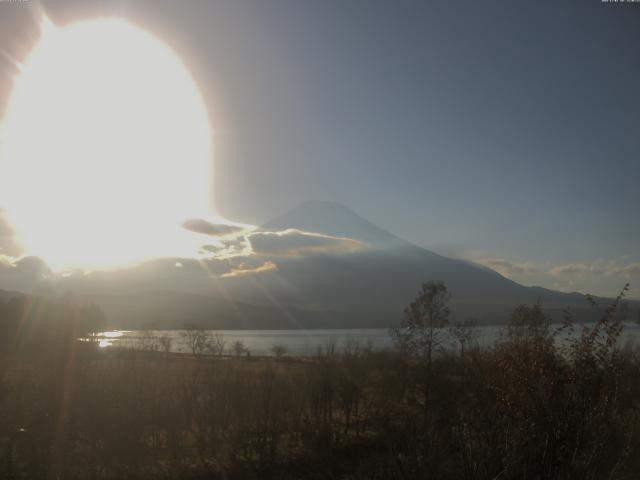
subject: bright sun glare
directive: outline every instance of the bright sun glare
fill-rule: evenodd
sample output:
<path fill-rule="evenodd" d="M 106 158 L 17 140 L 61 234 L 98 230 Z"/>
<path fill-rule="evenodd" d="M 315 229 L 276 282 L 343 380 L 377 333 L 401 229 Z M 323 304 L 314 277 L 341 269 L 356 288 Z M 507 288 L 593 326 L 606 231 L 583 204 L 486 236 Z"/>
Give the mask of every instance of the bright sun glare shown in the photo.
<path fill-rule="evenodd" d="M 26 59 L 15 82 L 2 125 L 0 149 L 0 204 L 6 211 L 26 252 L 43 257 L 54 268 L 117 266 L 153 257 L 193 255 L 198 241 L 178 226 L 189 217 L 212 216 L 211 130 L 205 106 L 195 83 L 172 51 L 156 38 L 122 20 L 102 19 L 81 22 L 60 29 L 45 22 L 40 40 Z"/>

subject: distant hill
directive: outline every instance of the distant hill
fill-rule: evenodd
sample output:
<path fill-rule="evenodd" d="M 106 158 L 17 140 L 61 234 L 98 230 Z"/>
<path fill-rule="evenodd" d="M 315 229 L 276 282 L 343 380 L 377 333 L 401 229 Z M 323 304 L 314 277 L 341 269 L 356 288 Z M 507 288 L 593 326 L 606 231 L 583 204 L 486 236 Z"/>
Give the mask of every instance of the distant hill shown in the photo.
<path fill-rule="evenodd" d="M 444 280 L 451 293 L 452 321 L 474 318 L 481 323 L 504 323 L 515 306 L 540 301 L 551 316 L 559 320 L 565 308 L 570 307 L 578 320 L 587 321 L 595 319 L 599 312 L 588 305 L 583 295 L 575 293 L 563 293 L 539 287 L 525 287 L 488 268 L 468 261 L 448 258 L 408 242 L 376 226 L 346 207 L 335 202 L 306 202 L 264 224 L 262 229 L 276 231 L 293 229 L 361 240 L 367 247 L 359 251 L 342 254 L 315 254 L 303 257 L 283 255 L 269 258 L 277 264 L 277 270 L 263 272 L 256 275 L 217 277 L 213 280 L 199 269 L 202 280 L 198 291 L 190 290 L 184 276 L 167 276 L 167 271 L 151 266 L 144 276 L 124 272 L 99 282 L 79 284 L 76 292 L 100 306 L 114 329 L 165 329 L 196 325 L 214 329 L 349 328 L 388 327 L 402 317 L 404 308 L 416 295 L 423 281 Z M 629 302 L 637 310 L 640 302 Z M 174 272 L 173 262 L 167 261 Z M 59 293 L 67 292 L 63 286 Z"/>
<path fill-rule="evenodd" d="M 22 293 L 11 291 L 0 290 L 0 302 L 5 302 L 14 297 L 23 295 Z"/>
<path fill-rule="evenodd" d="M 298 307 L 279 308 L 267 305 L 257 305 L 216 297 L 183 293 L 158 291 L 152 292 L 112 295 L 92 295 L 86 296 L 91 302 L 101 307 L 109 321 L 109 328 L 128 329 L 181 329 L 195 327 L 210 329 L 258 329 L 333 328 L 342 328 L 352 319 L 349 312 L 335 312 Z"/>

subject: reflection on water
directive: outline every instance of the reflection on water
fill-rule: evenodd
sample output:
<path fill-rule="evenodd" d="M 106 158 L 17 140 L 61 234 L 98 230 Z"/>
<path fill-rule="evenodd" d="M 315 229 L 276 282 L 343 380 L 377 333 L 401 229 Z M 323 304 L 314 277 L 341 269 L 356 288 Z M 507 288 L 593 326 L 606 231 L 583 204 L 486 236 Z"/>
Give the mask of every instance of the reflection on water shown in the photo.
<path fill-rule="evenodd" d="M 112 331 L 109 331 L 97 333 L 92 337 L 97 341 L 100 348 L 104 348 L 108 347 L 113 346 L 113 339 L 119 338 L 124 336 L 129 331 L 123 331 L 116 330 Z"/>
<path fill-rule="evenodd" d="M 215 334 L 224 341 L 224 354 L 231 354 L 233 344 L 240 340 L 252 355 L 273 355 L 273 346 L 283 346 L 289 355 L 300 356 L 309 356 L 317 354 L 318 350 L 334 347 L 338 352 L 348 346 L 371 347 L 374 351 L 392 347 L 392 342 L 387 329 L 327 329 L 325 330 L 230 330 L 206 331 L 209 341 L 213 341 Z M 190 341 L 187 332 L 179 330 L 156 331 L 152 330 L 136 331 L 115 330 L 97 334 L 90 339 L 98 342 L 100 348 L 114 347 L 150 351 L 166 351 L 176 353 L 191 353 Z M 502 336 L 503 326 L 479 326 L 477 341 L 480 346 L 490 346 Z M 640 324 L 625 324 L 620 340 L 621 346 L 634 346 L 640 338 Z M 446 347 L 454 349 L 457 345 L 452 341 Z M 575 333 L 579 335 L 580 326 Z"/>
<path fill-rule="evenodd" d="M 109 331 L 98 334 L 100 336 L 108 338 L 115 338 L 122 337 L 125 333 L 129 333 L 126 331 L 120 331 L 116 330 L 114 331 Z"/>

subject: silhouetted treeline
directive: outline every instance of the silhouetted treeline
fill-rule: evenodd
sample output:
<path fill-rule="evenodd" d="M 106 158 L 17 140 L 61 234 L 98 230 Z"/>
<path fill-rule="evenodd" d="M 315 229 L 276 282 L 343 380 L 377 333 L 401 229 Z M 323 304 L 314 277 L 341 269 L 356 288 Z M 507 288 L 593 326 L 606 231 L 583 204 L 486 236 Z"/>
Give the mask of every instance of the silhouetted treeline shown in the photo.
<path fill-rule="evenodd" d="M 48 363 L 5 357 L 0 395 L 1 472 L 11 478 L 68 479 L 151 479 L 155 478 L 238 479 L 633 479 L 640 470 L 640 356 L 634 348 L 620 348 L 617 342 L 621 327 L 614 318 L 619 298 L 596 325 L 585 330 L 575 327 L 570 315 L 561 327 L 552 327 L 539 305 L 517 307 L 501 338 L 491 349 L 476 346 L 473 323 L 448 326 L 447 287 L 433 282 L 426 283 L 393 335 L 397 348 L 393 351 L 374 351 L 353 341 L 340 349 L 329 343 L 314 359 L 225 357 L 204 354 L 180 355 L 119 350 L 91 350 L 77 341 L 66 357 Z M 441 350 L 439 333 L 449 327 L 460 348 L 454 352 Z"/>
<path fill-rule="evenodd" d="M 103 331 L 105 324 L 105 317 L 102 311 L 97 306 L 76 300 L 72 296 L 62 297 L 41 297 L 24 295 L 11 298 L 6 303 L 0 302 L 0 355 L 23 354 L 42 357 L 58 354 L 69 349 L 70 345 L 75 343 L 77 339 L 86 337 L 91 333 Z"/>

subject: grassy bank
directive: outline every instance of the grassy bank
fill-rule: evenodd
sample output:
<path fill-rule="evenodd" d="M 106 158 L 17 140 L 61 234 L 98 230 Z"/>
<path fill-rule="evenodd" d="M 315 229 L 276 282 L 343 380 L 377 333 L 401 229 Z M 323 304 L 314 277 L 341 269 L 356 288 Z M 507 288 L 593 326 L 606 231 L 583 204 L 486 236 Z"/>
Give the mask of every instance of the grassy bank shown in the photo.
<path fill-rule="evenodd" d="M 101 319 L 90 307 L 22 301 L 5 307 L 0 365 L 0 474 L 6 478 L 57 479 L 422 479 L 632 479 L 640 469 L 640 355 L 635 349 L 619 347 L 620 324 L 615 320 L 620 298 L 603 312 L 600 322 L 589 328 L 576 327 L 570 316 L 560 328 L 551 325 L 539 305 L 516 308 L 500 339 L 492 347 L 478 348 L 472 323 L 452 326 L 449 332 L 460 342 L 457 351 L 443 350 L 438 335 L 446 325 L 448 297 L 445 286 L 431 282 L 407 309 L 406 320 L 391 332 L 396 348 L 380 352 L 351 342 L 339 351 L 329 344 L 313 358 L 248 357 L 239 350 L 232 358 L 212 355 L 196 341 L 197 331 L 189 334 L 193 347 L 191 355 L 176 355 L 168 352 L 100 349 L 94 344 L 76 341 Z"/>
<path fill-rule="evenodd" d="M 433 360 L 428 406 L 424 394 L 424 365 L 395 352 L 376 352 L 356 347 L 343 353 L 327 352 L 313 360 L 263 358 L 221 359 L 209 356 L 182 356 L 121 351 L 101 352 L 76 342 L 59 361 L 18 356 L 2 360 L 0 437 L 5 454 L 4 473 L 22 478 L 367 478 L 629 478 L 639 470 L 640 358 L 632 351 L 583 352 L 574 358 L 541 337 L 511 337 L 487 350 L 468 348 L 463 355 L 438 356 Z"/>

